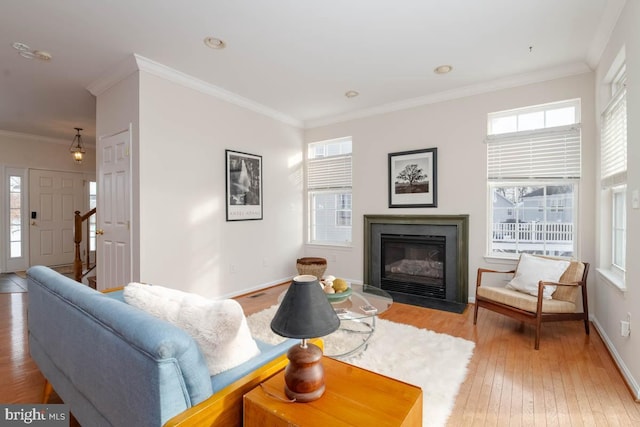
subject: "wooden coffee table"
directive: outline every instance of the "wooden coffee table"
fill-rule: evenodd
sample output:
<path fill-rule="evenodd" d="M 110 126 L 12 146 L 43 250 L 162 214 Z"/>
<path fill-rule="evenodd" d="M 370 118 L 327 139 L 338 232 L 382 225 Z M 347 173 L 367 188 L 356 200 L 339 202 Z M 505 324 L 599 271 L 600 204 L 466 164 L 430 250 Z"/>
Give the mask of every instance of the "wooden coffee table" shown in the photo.
<path fill-rule="evenodd" d="M 421 388 L 327 357 L 323 357 L 326 380 L 326 390 L 323 396 L 317 400 L 307 403 L 295 403 L 287 402 L 284 392 L 284 373 L 280 372 L 244 396 L 244 425 L 248 427 L 315 426 L 321 427 L 360 426 L 421 426 L 423 398 Z"/>

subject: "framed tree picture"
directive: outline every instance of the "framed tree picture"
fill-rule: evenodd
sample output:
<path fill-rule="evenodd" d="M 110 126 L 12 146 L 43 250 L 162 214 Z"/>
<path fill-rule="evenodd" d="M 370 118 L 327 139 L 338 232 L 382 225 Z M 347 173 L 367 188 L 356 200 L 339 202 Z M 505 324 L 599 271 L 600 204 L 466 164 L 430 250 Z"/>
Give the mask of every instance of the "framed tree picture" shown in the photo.
<path fill-rule="evenodd" d="M 424 149 L 393 153 L 388 154 L 389 186 L 389 208 L 420 207 L 437 207 L 437 148 Z"/>
<path fill-rule="evenodd" d="M 226 221 L 261 220 L 263 216 L 262 169 L 262 156 L 233 151 L 225 149 L 226 157 Z"/>

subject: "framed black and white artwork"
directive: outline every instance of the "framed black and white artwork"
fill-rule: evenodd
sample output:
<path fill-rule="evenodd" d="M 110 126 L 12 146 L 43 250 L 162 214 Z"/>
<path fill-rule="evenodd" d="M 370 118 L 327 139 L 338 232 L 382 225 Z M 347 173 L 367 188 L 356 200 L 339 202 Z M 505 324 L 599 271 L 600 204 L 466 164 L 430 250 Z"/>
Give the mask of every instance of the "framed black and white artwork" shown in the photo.
<path fill-rule="evenodd" d="M 225 150 L 226 156 L 226 221 L 262 220 L 263 216 L 262 168 L 262 156 L 245 153 L 229 150 Z"/>
<path fill-rule="evenodd" d="M 417 150 L 393 153 L 388 154 L 389 188 L 389 208 L 437 207 L 437 148 L 430 148 Z"/>

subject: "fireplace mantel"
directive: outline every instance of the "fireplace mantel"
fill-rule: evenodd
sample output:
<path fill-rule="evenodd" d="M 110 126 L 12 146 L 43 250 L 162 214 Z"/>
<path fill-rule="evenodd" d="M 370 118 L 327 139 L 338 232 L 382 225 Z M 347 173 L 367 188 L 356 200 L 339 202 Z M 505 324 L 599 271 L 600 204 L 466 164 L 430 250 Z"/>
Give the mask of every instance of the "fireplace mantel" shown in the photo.
<path fill-rule="evenodd" d="M 456 245 L 457 257 L 455 269 L 455 289 L 452 296 L 448 298 L 448 302 L 459 305 L 466 306 L 468 299 L 468 239 L 469 215 L 364 215 L 364 282 L 380 288 L 380 283 L 374 283 L 378 280 L 379 274 L 375 274 L 372 259 L 372 251 L 379 251 L 379 244 L 374 240 L 379 232 L 380 227 L 388 226 L 392 228 L 398 228 L 402 230 L 412 230 L 416 226 L 426 226 L 430 229 L 434 226 L 446 226 L 447 230 L 451 230 Z"/>

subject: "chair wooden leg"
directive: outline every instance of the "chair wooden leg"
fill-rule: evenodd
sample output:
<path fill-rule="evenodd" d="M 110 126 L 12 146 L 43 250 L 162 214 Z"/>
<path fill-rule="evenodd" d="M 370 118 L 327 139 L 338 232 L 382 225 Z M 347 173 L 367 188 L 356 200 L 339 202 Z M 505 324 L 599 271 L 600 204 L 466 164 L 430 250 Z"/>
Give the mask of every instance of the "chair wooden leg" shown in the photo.
<path fill-rule="evenodd" d="M 541 331 L 542 319 L 539 313 L 536 320 L 535 343 L 535 350 L 539 350 L 540 339 Z"/>
<path fill-rule="evenodd" d="M 584 319 L 585 331 L 586 335 L 588 335 L 590 334 L 590 330 L 589 319 L 587 318 Z"/>
<path fill-rule="evenodd" d="M 48 380 L 45 379 L 45 381 L 42 398 L 42 402 L 43 404 L 47 404 L 53 390 L 53 388 L 51 384 Z"/>
<path fill-rule="evenodd" d="M 474 305 L 474 319 L 473 324 L 476 325 L 477 321 L 478 309 L 478 305 L 477 300 Z"/>

